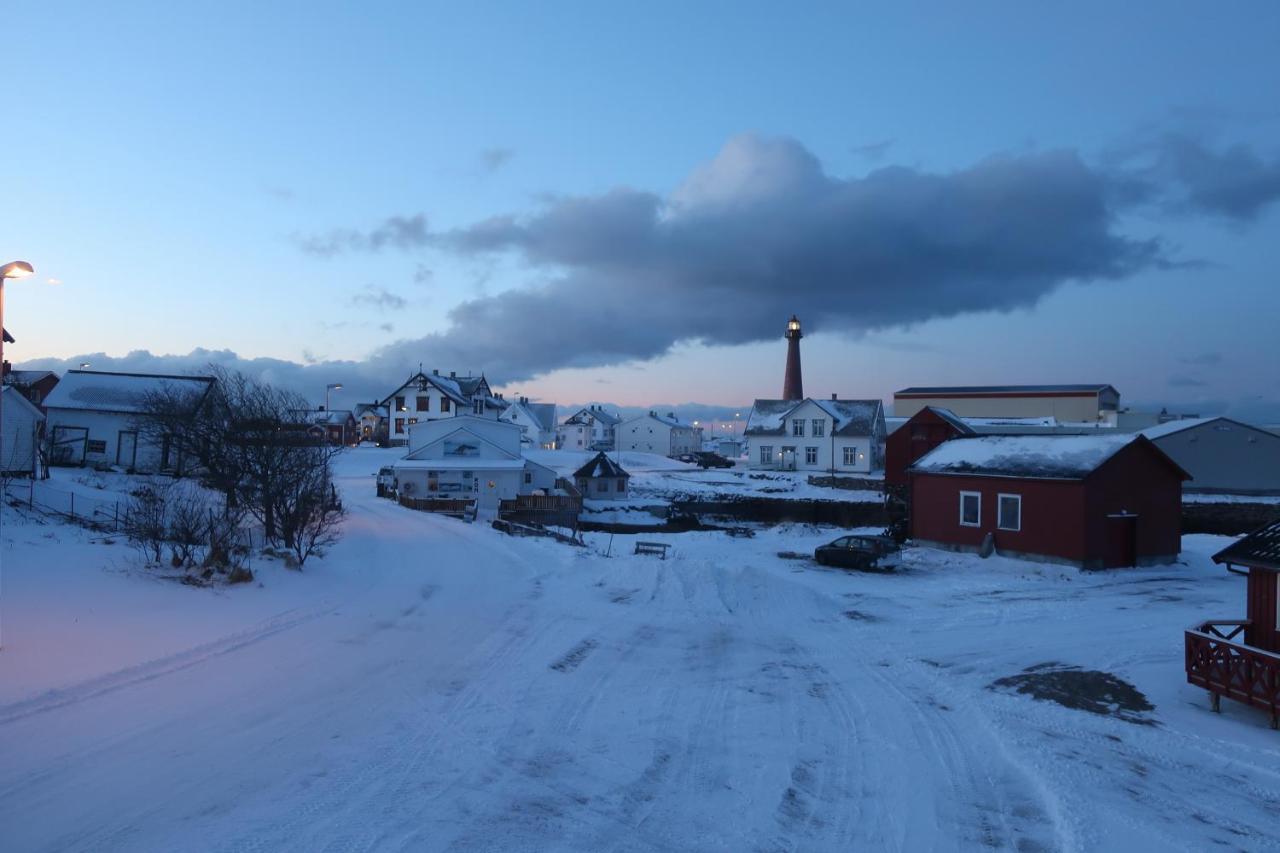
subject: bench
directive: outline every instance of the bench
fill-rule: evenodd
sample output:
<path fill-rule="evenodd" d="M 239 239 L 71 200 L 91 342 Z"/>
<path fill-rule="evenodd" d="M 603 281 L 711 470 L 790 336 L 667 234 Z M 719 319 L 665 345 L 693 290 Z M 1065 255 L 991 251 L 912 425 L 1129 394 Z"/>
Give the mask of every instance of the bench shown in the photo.
<path fill-rule="evenodd" d="M 635 545 L 635 549 L 634 554 L 639 555 L 645 554 L 652 555 L 659 555 L 664 561 L 670 544 L 664 543 L 637 541 Z"/>

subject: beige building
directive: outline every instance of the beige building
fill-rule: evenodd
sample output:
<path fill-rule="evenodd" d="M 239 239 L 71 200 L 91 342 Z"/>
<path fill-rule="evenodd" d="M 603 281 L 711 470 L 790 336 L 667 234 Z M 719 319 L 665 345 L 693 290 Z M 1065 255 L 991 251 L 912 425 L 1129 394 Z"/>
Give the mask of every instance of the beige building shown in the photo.
<path fill-rule="evenodd" d="M 1095 423 L 1115 426 L 1119 407 L 1119 393 L 1112 385 L 1098 385 L 971 386 L 949 387 L 910 387 L 894 393 L 894 418 L 909 418 L 928 406 L 947 409 L 964 418 L 1052 418 L 1058 423 Z"/>

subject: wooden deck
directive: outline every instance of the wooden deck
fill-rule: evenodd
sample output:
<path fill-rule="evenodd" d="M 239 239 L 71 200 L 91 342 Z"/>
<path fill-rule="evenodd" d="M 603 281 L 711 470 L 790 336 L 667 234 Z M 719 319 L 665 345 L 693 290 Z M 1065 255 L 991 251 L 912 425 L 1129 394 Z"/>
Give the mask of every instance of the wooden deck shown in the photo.
<path fill-rule="evenodd" d="M 1280 728 L 1280 654 L 1244 644 L 1242 636 L 1250 624 L 1247 620 L 1214 620 L 1198 624 L 1185 631 L 1185 663 L 1188 683 L 1210 690 L 1214 711 L 1218 710 L 1221 696 L 1271 711 L 1271 728 Z"/>

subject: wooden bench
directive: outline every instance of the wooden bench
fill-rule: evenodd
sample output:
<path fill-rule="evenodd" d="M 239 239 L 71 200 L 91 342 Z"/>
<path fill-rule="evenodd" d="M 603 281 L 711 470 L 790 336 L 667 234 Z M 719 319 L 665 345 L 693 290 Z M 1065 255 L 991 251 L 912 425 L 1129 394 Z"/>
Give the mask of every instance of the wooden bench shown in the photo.
<path fill-rule="evenodd" d="M 639 555 L 645 554 L 652 555 L 659 555 L 664 561 L 670 545 L 665 543 L 637 541 L 635 545 L 635 549 L 634 554 Z"/>

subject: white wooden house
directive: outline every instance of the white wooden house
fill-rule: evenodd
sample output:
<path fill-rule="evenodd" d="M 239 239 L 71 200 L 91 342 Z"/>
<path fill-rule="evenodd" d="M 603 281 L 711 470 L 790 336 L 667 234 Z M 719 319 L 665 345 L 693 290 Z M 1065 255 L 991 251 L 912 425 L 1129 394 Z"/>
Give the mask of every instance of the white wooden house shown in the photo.
<path fill-rule="evenodd" d="M 148 395 L 160 393 L 185 395 L 194 411 L 204 404 L 215 383 L 212 377 L 163 375 L 72 370 L 66 373 L 45 399 L 46 431 L 50 445 L 49 463 L 65 465 L 104 465 L 139 471 L 181 470 L 183 461 L 167 442 L 150 440 L 140 427 L 139 418 Z"/>
<path fill-rule="evenodd" d="M 420 421 L 408 427 L 407 444 L 409 451 L 406 456 L 392 464 L 395 478 L 394 486 L 401 495 L 417 498 L 429 497 L 475 499 L 481 509 L 496 509 L 500 500 L 541 492 L 550 493 L 558 477 L 553 470 L 521 456 L 521 430 L 517 425 L 482 416 L 464 414 L 452 417 Z"/>
<path fill-rule="evenodd" d="M 561 449 L 578 450 L 600 450 L 611 451 L 617 449 L 617 429 L 622 419 L 616 414 L 607 410 L 603 406 L 592 404 L 573 413 L 561 426 L 559 433 L 559 445 Z"/>
<path fill-rule="evenodd" d="M 651 411 L 646 414 L 623 422 L 617 428 L 619 450 L 655 453 L 672 457 L 700 451 L 702 447 L 702 429 L 679 421 L 673 413 L 661 414 Z"/>
<path fill-rule="evenodd" d="M 6 476 L 21 475 L 35 475 L 38 470 L 38 448 L 46 416 L 16 388 L 11 386 L 4 386 L 0 391 L 3 395 L 3 420 L 0 424 L 0 473 Z"/>
<path fill-rule="evenodd" d="M 379 402 L 385 414 L 388 445 L 408 445 L 409 427 L 420 422 L 469 415 L 496 420 L 507 404 L 494 395 L 484 376 L 460 376 L 452 372 L 446 377 L 434 370 L 430 373 L 418 372 Z"/>
<path fill-rule="evenodd" d="M 506 408 L 498 418 L 503 421 L 516 424 L 522 431 L 522 444 L 526 447 L 544 449 L 555 449 L 557 440 L 556 405 L 547 403 L 531 403 L 527 397 L 521 397 Z"/>
<path fill-rule="evenodd" d="M 880 400 L 840 400 L 833 395 L 830 400 L 807 399 L 799 401 L 767 399 L 756 400 L 745 429 L 747 464 L 753 468 L 840 473 L 866 473 L 883 468 L 883 448 L 886 434 L 883 406 Z"/>

